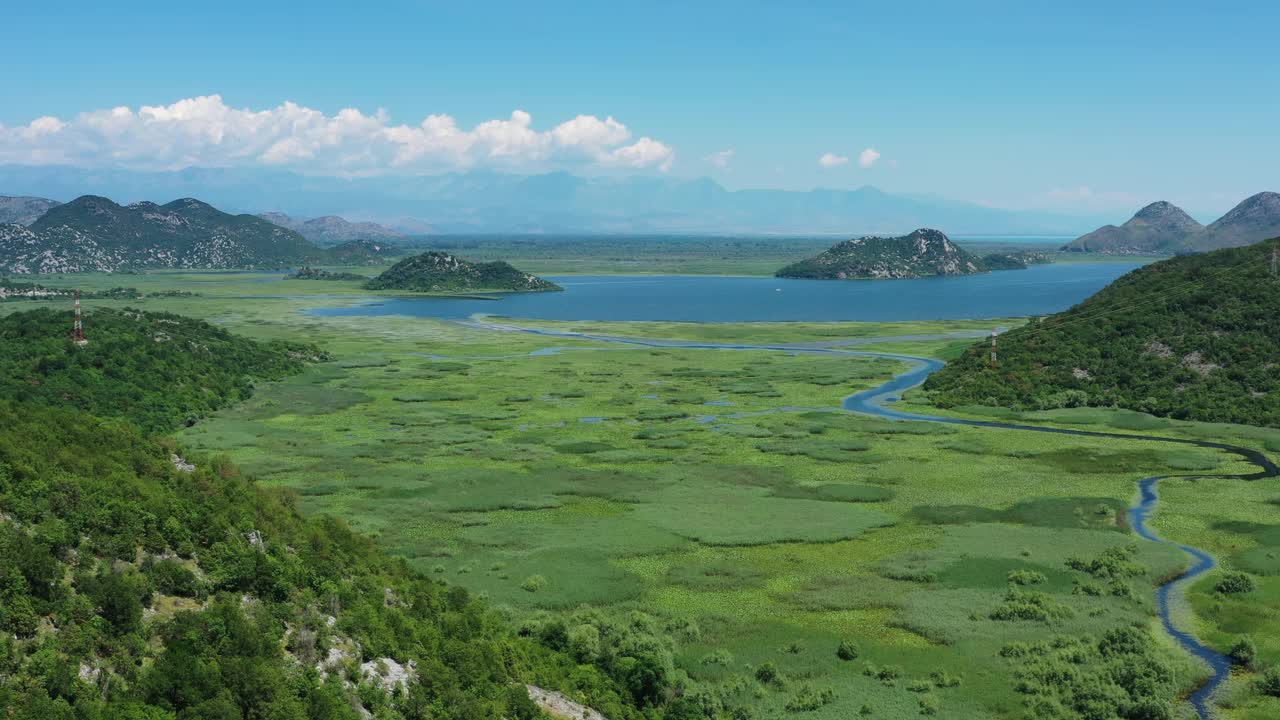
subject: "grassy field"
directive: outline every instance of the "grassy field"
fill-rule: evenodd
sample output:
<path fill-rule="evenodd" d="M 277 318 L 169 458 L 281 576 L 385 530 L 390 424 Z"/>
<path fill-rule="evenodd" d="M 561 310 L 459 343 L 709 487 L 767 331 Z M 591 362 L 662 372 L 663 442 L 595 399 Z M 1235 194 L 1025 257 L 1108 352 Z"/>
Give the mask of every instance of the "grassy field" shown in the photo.
<path fill-rule="evenodd" d="M 330 290 L 328 284 L 298 282 L 297 296 L 243 301 L 258 275 L 160 274 L 84 281 L 201 292 L 201 297 L 144 299 L 129 304 L 199 316 L 252 336 L 306 338 L 329 349 L 337 359 L 292 379 L 259 387 L 253 399 L 184 430 L 178 440 L 193 451 L 228 455 L 262 482 L 296 489 L 306 510 L 340 515 L 422 570 L 484 593 L 529 626 L 599 613 L 659 627 L 672 638 L 680 670 L 696 684 L 719 687 L 750 701 L 761 718 L 790 716 L 803 706 L 805 718 L 914 718 L 932 710 L 946 718 L 1021 718 L 1038 695 L 1017 689 L 1028 666 L 1015 645 L 1094 637 L 1119 627 L 1148 627 L 1175 686 L 1188 690 L 1205 672 L 1160 632 L 1151 601 L 1154 585 L 1186 566 L 1182 552 L 1134 539 L 1124 522 L 1139 477 L 1152 474 L 1248 471 L 1233 455 L 1137 440 L 1079 438 L 869 419 L 833 411 L 845 395 L 880 383 L 905 367 L 897 361 L 802 352 L 652 348 L 516 333 L 419 318 L 316 317 L 300 311 L 341 300 L 300 297 Z M 1255 572 L 1260 588 L 1241 597 L 1214 592 L 1215 574 L 1196 587 L 1182 612 L 1195 619 L 1200 636 L 1224 650 L 1244 633 L 1253 636 L 1264 664 L 1280 661 L 1280 491 L 1270 482 L 1168 480 L 1152 527 L 1167 538 L 1209 549 L 1229 568 Z M 605 335 L 749 343 L 836 343 L 894 336 L 897 340 L 860 349 L 946 357 L 969 340 L 933 336 L 989 330 L 984 323 L 521 323 L 530 327 Z M 1224 440 L 1269 450 L 1280 448 L 1280 432 L 1245 427 L 1179 423 L 1111 410 L 1062 410 L 1018 416 L 1025 422 Z M 1280 703 L 1255 696 L 1247 673 L 1232 684 L 1227 718 L 1276 717 Z M 1114 585 L 1066 563 L 1128 553 L 1129 572 Z M 965 414 L 989 418 L 998 411 L 967 407 Z M 31 303 L 0 303 L 0 313 L 30 307 Z"/>

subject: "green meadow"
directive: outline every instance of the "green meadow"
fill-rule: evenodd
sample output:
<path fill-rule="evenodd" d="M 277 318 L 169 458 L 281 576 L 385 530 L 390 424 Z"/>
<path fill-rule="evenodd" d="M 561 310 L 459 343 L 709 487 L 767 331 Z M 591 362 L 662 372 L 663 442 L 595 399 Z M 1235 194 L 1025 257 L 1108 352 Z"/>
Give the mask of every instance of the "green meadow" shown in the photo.
<path fill-rule="evenodd" d="M 1064 717 L 1065 694 L 1097 685 L 1111 637 L 1137 627 L 1151 640 L 1138 657 L 1160 671 L 1159 692 L 1184 695 L 1208 673 L 1160 630 L 1153 589 L 1188 565 L 1185 553 L 1138 539 L 1126 525 L 1138 479 L 1148 475 L 1249 472 L 1254 469 L 1226 452 L 1133 439 L 1077 437 L 866 418 L 837 410 L 844 396 L 879 384 L 907 367 L 898 360 L 809 352 L 820 345 L 947 358 L 971 341 L 962 335 L 1018 322 L 680 324 L 502 321 L 515 325 L 604 336 L 797 345 L 788 351 L 659 348 L 495 330 L 484 326 L 404 317 L 318 317 L 304 310 L 346 302 L 329 283 L 273 282 L 265 294 L 257 277 L 165 274 L 101 278 L 103 284 L 197 291 L 199 297 L 89 303 L 89 330 L 94 306 L 135 306 L 188 314 L 255 337 L 305 339 L 332 351 L 335 359 L 282 382 L 260 385 L 251 400 L 204 419 L 176 436 L 189 449 L 228 456 L 261 483 L 294 489 L 305 511 L 338 515 L 423 571 L 487 596 L 532 633 L 559 621 L 572 630 L 599 616 L 661 629 L 689 681 L 737 696 L 764 718 Z M 1276 483 L 1188 478 L 1164 480 L 1153 529 L 1169 539 L 1209 550 L 1227 570 L 1247 570 L 1258 582 L 1251 593 L 1222 594 L 1214 572 L 1197 584 L 1178 607 L 1203 640 L 1224 652 L 1245 634 L 1257 643 L 1259 668 L 1280 661 L 1280 487 Z M 1014 414 L 987 408 L 961 408 L 952 414 L 1137 434 L 1216 440 L 1280 451 L 1280 431 L 1168 421 L 1131 412 L 1090 409 Z M 1255 673 L 1241 671 L 1222 695 L 1223 717 L 1256 719 L 1280 716 L 1280 703 L 1254 691 Z M 904 406 L 934 413 L 924 393 L 915 392 Z M 247 301 L 234 295 L 279 295 Z"/>

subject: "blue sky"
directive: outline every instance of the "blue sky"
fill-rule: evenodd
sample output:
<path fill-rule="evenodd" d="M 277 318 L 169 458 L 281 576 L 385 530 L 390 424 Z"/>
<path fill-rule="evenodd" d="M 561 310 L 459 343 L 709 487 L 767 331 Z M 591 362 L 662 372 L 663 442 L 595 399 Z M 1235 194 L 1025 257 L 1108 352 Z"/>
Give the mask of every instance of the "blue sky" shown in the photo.
<path fill-rule="evenodd" d="M 1129 209 L 1153 199 L 1168 199 L 1211 217 L 1252 192 L 1280 189 L 1280 57 L 1274 48 L 1280 12 L 1275 3 L 947 3 L 506 3 L 277 3 L 228 0 L 216 3 L 21 3 L 8 9 L 0 57 L 0 162 L 69 162 L 90 165 L 268 164 L 319 173 L 427 172 L 480 167 L 529 172 L 563 167 L 586 175 L 636 172 L 714 178 L 729 187 L 877 187 L 1012 207 L 1054 207 L 1068 210 Z M 166 130 L 139 115 L 108 122 L 111 107 L 160 106 L 217 94 L 221 101 L 183 105 L 162 114 Z M 428 115 L 448 115 L 452 124 L 419 127 Z M 305 110 L 270 113 L 288 100 Z M 556 129 L 581 114 L 595 121 Z M 346 107 L 361 114 L 334 119 Z"/>

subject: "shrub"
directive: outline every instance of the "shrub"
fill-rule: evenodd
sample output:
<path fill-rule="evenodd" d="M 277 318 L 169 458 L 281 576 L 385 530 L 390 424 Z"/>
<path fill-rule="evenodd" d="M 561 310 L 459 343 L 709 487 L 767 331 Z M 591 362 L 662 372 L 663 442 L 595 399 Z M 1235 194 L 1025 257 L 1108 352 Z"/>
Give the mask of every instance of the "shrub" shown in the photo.
<path fill-rule="evenodd" d="M 1225 572 L 1215 585 L 1215 590 L 1220 593 L 1227 594 L 1241 594 L 1251 592 L 1256 589 L 1256 583 L 1250 575 L 1242 572 Z"/>
<path fill-rule="evenodd" d="M 756 668 L 754 675 L 756 679 L 763 684 L 774 684 L 780 680 L 780 674 L 775 665 L 771 662 L 766 662 Z"/>
<path fill-rule="evenodd" d="M 1007 577 L 1008 583 L 1024 586 L 1046 583 L 1048 578 L 1041 572 L 1028 570 L 1013 570 L 1008 573 Z"/>
<path fill-rule="evenodd" d="M 1257 685 L 1259 691 L 1265 695 L 1272 697 L 1280 697 L 1280 666 L 1272 666 L 1266 670 Z"/>
<path fill-rule="evenodd" d="M 839 659 L 845 661 L 851 661 L 857 659 L 859 655 L 859 651 L 856 644 L 848 640 L 841 640 L 836 650 L 836 654 Z"/>
<path fill-rule="evenodd" d="M 528 577 L 522 582 L 520 587 L 524 590 L 531 593 L 535 593 L 544 588 L 547 583 L 546 579 L 540 575 L 533 575 Z"/>
<path fill-rule="evenodd" d="M 154 589 L 162 594 L 186 597 L 197 597 L 200 593 L 199 583 L 194 573 L 173 559 L 163 559 L 152 563 L 148 566 L 144 562 L 144 568 Z"/>
<path fill-rule="evenodd" d="M 818 690 L 807 684 L 800 687 L 786 702 L 785 709 L 791 712 L 801 712 L 814 711 L 834 702 L 834 693 L 829 687 Z"/>
<path fill-rule="evenodd" d="M 1252 666 L 1256 659 L 1257 653 L 1256 647 L 1252 640 L 1247 635 L 1239 639 L 1230 649 L 1227 654 L 1235 663 L 1247 667 Z"/>

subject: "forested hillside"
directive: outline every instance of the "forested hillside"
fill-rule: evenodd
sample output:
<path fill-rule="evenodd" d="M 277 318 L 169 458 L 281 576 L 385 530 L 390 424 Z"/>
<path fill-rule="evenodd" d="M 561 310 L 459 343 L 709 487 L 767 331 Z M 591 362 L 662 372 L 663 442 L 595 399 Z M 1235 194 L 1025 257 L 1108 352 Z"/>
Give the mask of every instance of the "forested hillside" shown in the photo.
<path fill-rule="evenodd" d="M 526 682 L 564 692 L 618 720 L 685 720 L 746 717 L 717 696 L 695 692 L 674 668 L 671 643 L 647 616 L 620 623 L 586 612 L 571 626 L 560 620 L 528 620 L 515 632 L 508 619 L 464 590 L 416 573 L 335 518 L 300 516 L 290 493 L 258 487 L 222 458 L 193 455 L 153 433 L 245 396 L 253 378 L 280 377 L 324 356 L 314 348 L 257 342 L 175 315 L 95 310 L 87 316 L 91 344 L 77 349 L 67 337 L 71 313 L 42 310 L 12 314 L 0 320 L 0 642 L 0 716 L 22 720 L 472 720 L 480 718 L 523 720 L 545 717 L 526 689 Z"/>
<path fill-rule="evenodd" d="M 1118 406 L 1176 418 L 1280 426 L 1280 277 L 1272 273 L 1273 252 L 1280 251 L 1280 238 L 1252 246 L 1166 260 L 1133 271 L 1070 310 L 1016 329 L 999 338 L 999 365 L 989 365 L 989 348 L 981 342 L 929 379 L 925 386 L 934 402 L 944 406 L 979 404 L 1031 409 L 1070 406 Z"/>
<path fill-rule="evenodd" d="M 301 370 L 305 362 L 323 359 L 325 353 L 314 347 L 282 343 L 262 344 L 205 323 L 173 314 L 97 308 L 86 313 L 86 326 L 91 342 L 81 349 L 69 342 L 71 315 L 65 310 L 40 309 L 0 317 L 0 397 L 17 401 L 81 409 L 96 416 L 126 418 L 146 431 L 166 430 L 249 396 L 254 379 L 277 379 Z"/>

